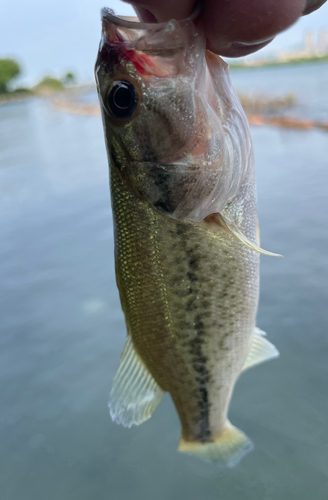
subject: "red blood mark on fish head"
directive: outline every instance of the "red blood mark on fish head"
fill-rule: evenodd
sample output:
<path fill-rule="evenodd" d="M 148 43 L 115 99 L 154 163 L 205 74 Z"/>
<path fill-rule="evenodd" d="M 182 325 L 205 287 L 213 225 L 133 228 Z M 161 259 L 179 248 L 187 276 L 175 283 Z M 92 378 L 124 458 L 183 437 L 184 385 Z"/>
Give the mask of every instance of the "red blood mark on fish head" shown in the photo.
<path fill-rule="evenodd" d="M 140 76 L 161 76 L 161 72 L 158 64 L 155 64 L 153 56 L 135 50 L 134 43 L 125 39 L 117 28 L 117 27 L 104 21 L 103 26 L 103 37 L 99 51 L 99 62 L 106 65 L 110 73 L 115 73 L 118 71 L 122 71 L 122 67 L 126 65 L 126 63 L 132 63 Z"/>
<path fill-rule="evenodd" d="M 126 66 L 128 62 L 133 65 L 138 75 L 145 78 L 150 77 L 162 78 L 178 76 L 180 66 L 185 54 L 185 41 L 179 39 L 168 40 L 165 46 L 165 39 L 160 38 L 158 41 L 156 37 L 163 34 L 156 35 L 152 33 L 145 35 L 141 33 L 130 33 L 113 24 L 103 20 L 103 35 L 99 50 L 98 63 L 105 65 L 107 70 L 114 76 L 117 71 L 130 73 L 131 69 Z"/>
<path fill-rule="evenodd" d="M 162 77 L 161 72 L 158 64 L 155 64 L 154 57 L 144 54 L 129 47 L 129 45 L 123 42 L 117 42 L 113 43 L 105 40 L 99 52 L 100 60 L 103 64 L 106 64 L 110 72 L 114 73 L 118 70 L 122 70 L 122 66 L 126 65 L 126 63 L 132 63 L 140 76 L 152 76 Z"/>

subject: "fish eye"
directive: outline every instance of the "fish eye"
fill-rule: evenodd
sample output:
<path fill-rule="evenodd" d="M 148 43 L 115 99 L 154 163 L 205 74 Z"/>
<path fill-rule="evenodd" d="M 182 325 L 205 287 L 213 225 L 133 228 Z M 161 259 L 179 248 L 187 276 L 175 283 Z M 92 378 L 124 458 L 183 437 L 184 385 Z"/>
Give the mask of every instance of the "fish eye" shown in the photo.
<path fill-rule="evenodd" d="M 115 81 L 110 88 L 107 94 L 106 98 L 106 102 L 108 110 L 115 118 L 125 119 L 130 118 L 133 114 L 137 106 L 138 102 L 138 94 L 133 84 L 127 81 L 124 80 L 120 81 Z"/>

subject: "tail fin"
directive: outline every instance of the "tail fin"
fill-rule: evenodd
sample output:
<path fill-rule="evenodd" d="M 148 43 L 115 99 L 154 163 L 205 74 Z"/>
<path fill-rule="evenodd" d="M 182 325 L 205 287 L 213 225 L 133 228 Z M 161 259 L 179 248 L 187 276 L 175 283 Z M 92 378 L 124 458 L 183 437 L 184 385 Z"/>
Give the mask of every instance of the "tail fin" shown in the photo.
<path fill-rule="evenodd" d="M 194 455 L 207 461 L 211 461 L 229 467 L 233 467 L 249 452 L 253 449 L 253 444 L 245 434 L 240 430 L 227 421 L 224 430 L 211 442 L 200 442 L 186 441 L 182 437 L 177 450 L 179 451 Z"/>

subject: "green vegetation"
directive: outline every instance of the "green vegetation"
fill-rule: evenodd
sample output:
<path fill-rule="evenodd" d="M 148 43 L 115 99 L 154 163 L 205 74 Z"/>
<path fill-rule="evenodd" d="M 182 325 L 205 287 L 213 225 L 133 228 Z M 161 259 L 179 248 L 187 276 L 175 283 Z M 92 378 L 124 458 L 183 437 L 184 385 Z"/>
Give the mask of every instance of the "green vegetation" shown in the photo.
<path fill-rule="evenodd" d="M 76 82 L 76 78 L 74 74 L 75 73 L 69 72 L 64 76 L 63 81 L 65 85 L 65 83 L 68 84 L 74 83 Z"/>
<path fill-rule="evenodd" d="M 50 76 L 45 76 L 38 84 L 35 89 L 38 91 L 53 92 L 59 91 L 63 90 L 64 86 L 61 80 L 58 79 Z"/>
<path fill-rule="evenodd" d="M 49 75 L 45 76 L 33 89 L 29 89 L 20 87 L 13 90 L 11 84 L 15 78 L 21 74 L 21 69 L 18 63 L 13 59 L 0 59 L 0 103 L 4 103 L 8 101 L 19 99 L 25 95 L 32 94 L 48 95 L 65 90 L 66 87 L 76 83 L 76 75 L 72 72 L 68 72 L 59 79 Z"/>
<path fill-rule="evenodd" d="M 65 87 L 72 84 L 76 82 L 75 76 L 72 72 L 68 72 L 60 79 L 54 77 L 49 75 L 44 77 L 37 85 L 34 89 L 35 92 L 41 94 L 50 94 L 58 92 L 65 90 Z"/>
<path fill-rule="evenodd" d="M 19 65 L 15 60 L 9 59 L 0 59 L 0 93 L 7 93 L 9 90 L 7 85 L 22 72 Z"/>
<path fill-rule="evenodd" d="M 33 92 L 28 88 L 23 87 L 19 87 L 17 88 L 10 93 L 12 94 L 30 94 Z"/>
<path fill-rule="evenodd" d="M 240 100 L 243 107 L 247 114 L 275 113 L 279 111 L 282 111 L 295 105 L 296 99 L 293 94 L 288 94 L 280 96 L 275 97 L 263 95 L 255 95 L 245 94 L 241 92 L 238 92 L 238 96 Z"/>

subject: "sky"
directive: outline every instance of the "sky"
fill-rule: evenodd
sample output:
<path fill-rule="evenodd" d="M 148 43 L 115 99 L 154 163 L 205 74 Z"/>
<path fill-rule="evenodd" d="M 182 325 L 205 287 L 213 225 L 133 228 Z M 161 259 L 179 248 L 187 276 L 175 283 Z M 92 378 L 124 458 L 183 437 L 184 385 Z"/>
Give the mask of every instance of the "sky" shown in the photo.
<path fill-rule="evenodd" d="M 45 75 L 51 75 L 59 77 L 70 71 L 75 72 L 80 82 L 91 82 L 93 78 L 93 69 L 100 37 L 100 9 L 104 6 L 104 2 L 100 0 L 58 0 L 51 2 L 44 0 L 0 0 L 0 58 L 7 57 L 13 57 L 22 65 L 23 73 L 19 84 L 32 85 Z M 266 54 L 294 48 L 302 44 L 302 38 L 304 31 L 311 30 L 316 33 L 323 27 L 328 28 L 328 2 L 322 8 L 310 15 L 302 18 L 287 31 L 277 36 L 271 44 L 259 52 L 259 56 Z M 112 8 L 117 14 L 130 15 L 134 12 L 131 6 L 118 0 L 111 0 L 108 6 Z"/>

